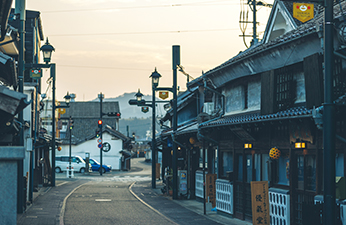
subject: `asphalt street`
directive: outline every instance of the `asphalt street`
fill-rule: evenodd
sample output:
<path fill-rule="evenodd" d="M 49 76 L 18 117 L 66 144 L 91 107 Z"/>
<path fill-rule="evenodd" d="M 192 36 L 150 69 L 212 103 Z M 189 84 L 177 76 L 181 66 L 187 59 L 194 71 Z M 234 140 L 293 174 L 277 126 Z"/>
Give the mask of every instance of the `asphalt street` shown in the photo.
<path fill-rule="evenodd" d="M 56 186 L 43 188 L 37 193 L 34 203 L 30 206 L 26 212 L 18 215 L 17 221 L 17 225 L 86 225 L 141 224 L 178 224 L 185 225 L 196 224 L 200 225 L 219 224 L 248 225 L 251 223 L 219 215 L 215 212 L 208 212 L 207 215 L 203 215 L 202 203 L 192 200 L 182 200 L 174 201 L 168 196 L 163 195 L 160 191 L 161 182 L 158 182 L 156 190 L 151 188 L 151 164 L 144 161 L 144 158 L 132 159 L 132 167 L 131 171 L 114 171 L 101 175 L 96 172 L 89 174 L 84 174 L 76 173 L 73 178 L 67 178 L 65 173 L 57 174 Z"/>

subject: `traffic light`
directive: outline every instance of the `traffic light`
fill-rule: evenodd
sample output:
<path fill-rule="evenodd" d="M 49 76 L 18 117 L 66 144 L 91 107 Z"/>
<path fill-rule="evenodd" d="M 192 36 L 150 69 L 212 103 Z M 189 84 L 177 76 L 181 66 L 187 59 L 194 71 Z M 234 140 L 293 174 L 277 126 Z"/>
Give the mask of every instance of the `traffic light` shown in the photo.
<path fill-rule="evenodd" d="M 102 125 L 103 121 L 102 120 L 98 120 L 98 127 L 101 128 L 102 128 Z"/>
<path fill-rule="evenodd" d="M 69 129 L 72 130 L 74 126 L 74 122 L 73 119 L 70 119 L 69 123 L 70 121 L 69 125 Z"/>
<path fill-rule="evenodd" d="M 119 118 L 121 117 L 121 113 L 117 112 L 110 112 L 105 115 L 112 117 Z"/>
<path fill-rule="evenodd" d="M 100 138 L 100 130 L 98 129 L 96 129 L 96 137 L 99 138 Z"/>

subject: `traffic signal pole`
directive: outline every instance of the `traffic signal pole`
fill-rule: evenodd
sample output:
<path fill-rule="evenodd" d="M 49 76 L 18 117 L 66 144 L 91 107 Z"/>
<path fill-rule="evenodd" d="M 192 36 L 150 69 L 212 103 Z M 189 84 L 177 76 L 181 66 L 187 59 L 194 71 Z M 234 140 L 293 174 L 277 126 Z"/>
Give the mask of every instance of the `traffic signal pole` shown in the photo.
<path fill-rule="evenodd" d="M 103 113 L 102 108 L 102 106 L 103 96 L 102 91 L 98 96 L 100 100 L 100 120 L 102 121 Z M 99 170 L 101 177 L 102 175 L 102 167 L 103 163 L 102 154 L 102 147 L 101 145 L 100 151 L 100 163 L 101 167 L 100 168 L 100 172 Z M 100 135 L 101 143 L 102 146 L 103 144 L 103 139 L 102 141 L 103 136 L 102 127 L 102 123 L 101 121 L 101 125 L 99 122 Z"/>
<path fill-rule="evenodd" d="M 72 118 L 70 115 L 69 122 L 69 168 L 68 172 L 69 174 L 69 178 L 71 178 L 72 168 L 71 164 L 72 162 L 72 146 L 71 142 L 72 136 Z"/>

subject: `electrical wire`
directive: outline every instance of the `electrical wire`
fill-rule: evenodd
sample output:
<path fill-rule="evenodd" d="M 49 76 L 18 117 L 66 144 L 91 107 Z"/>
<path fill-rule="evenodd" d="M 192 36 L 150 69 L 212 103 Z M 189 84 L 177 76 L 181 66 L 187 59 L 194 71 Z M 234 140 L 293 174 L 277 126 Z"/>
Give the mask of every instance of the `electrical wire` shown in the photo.
<path fill-rule="evenodd" d="M 201 6 L 220 5 L 218 2 L 229 2 L 225 0 L 220 0 L 222 1 L 207 1 L 203 2 L 187 3 L 159 5 L 141 6 L 134 6 L 122 7 L 110 8 L 90 9 L 84 9 L 66 10 L 62 10 L 46 11 L 42 11 L 42 13 L 61 13 L 78 12 L 82 12 L 99 11 L 118 10 L 123 10 L 140 9 L 155 8 L 170 7 L 174 7 L 193 6 Z M 227 5 L 237 5 L 233 3 L 233 4 L 228 3 Z"/>
<path fill-rule="evenodd" d="M 162 34 L 169 33 L 167 34 L 174 33 L 183 33 L 202 32 L 215 32 L 226 31 L 237 30 L 237 28 L 227 28 L 225 29 L 215 29 L 197 30 L 191 30 L 165 31 L 158 31 L 140 32 L 132 32 L 114 33 L 97 33 L 79 34 L 48 34 L 47 36 L 51 37 L 52 36 L 58 37 L 59 36 L 88 36 L 107 35 L 133 35 L 152 34 Z"/>

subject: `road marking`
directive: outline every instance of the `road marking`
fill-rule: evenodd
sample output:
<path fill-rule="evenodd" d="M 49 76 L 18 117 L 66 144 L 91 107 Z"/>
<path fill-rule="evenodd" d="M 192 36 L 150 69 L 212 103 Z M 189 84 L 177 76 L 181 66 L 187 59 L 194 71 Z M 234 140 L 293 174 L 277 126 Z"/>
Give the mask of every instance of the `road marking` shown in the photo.
<path fill-rule="evenodd" d="M 26 218 L 37 218 L 37 216 L 26 216 Z"/>
<path fill-rule="evenodd" d="M 96 202 L 109 202 L 113 200 L 110 199 L 95 199 Z"/>
<path fill-rule="evenodd" d="M 69 182 L 66 181 L 61 183 L 56 185 L 57 186 L 61 186 Z"/>

